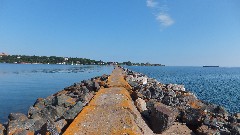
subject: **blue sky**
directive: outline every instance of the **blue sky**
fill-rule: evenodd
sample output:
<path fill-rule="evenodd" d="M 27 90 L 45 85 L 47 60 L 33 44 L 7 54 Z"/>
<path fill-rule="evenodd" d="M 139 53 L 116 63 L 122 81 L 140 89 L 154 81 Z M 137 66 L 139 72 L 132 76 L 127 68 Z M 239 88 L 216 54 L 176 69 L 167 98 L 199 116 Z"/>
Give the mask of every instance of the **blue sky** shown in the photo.
<path fill-rule="evenodd" d="M 159 63 L 174 66 L 196 66 L 209 65 L 232 66 L 240 66 L 240 0 L 137 0 L 70 0 L 0 0 L 0 52 L 6 52 L 10 54 L 41 55 L 51 56 L 52 55 L 60 56 L 81 57 L 107 61 L 125 61 Z"/>

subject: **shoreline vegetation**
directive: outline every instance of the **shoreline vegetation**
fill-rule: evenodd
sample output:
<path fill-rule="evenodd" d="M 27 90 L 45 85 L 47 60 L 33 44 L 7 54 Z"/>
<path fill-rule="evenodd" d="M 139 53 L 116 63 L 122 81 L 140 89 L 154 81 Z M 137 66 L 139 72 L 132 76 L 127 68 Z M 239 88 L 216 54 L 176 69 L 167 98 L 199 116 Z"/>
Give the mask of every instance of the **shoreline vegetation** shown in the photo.
<path fill-rule="evenodd" d="M 166 65 L 158 64 L 152 64 L 148 62 L 146 63 L 134 63 L 130 61 L 124 62 L 105 62 L 101 60 L 93 60 L 85 58 L 71 57 L 67 57 L 49 56 L 38 56 L 32 55 L 34 56 L 22 55 L 8 55 L 4 53 L 1 53 L 0 56 L 0 63 L 20 64 L 50 64 L 69 65 L 118 65 L 137 66 L 164 66 Z"/>

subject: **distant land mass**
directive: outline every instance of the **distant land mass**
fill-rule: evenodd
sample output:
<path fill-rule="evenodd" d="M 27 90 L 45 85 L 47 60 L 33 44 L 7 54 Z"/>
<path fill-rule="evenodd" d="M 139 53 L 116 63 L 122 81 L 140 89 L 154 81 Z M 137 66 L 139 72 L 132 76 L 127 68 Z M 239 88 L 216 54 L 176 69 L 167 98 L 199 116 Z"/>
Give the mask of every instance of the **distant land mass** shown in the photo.
<path fill-rule="evenodd" d="M 0 63 L 5 63 L 24 64 L 52 64 L 71 65 L 118 65 L 137 66 L 164 66 L 166 65 L 158 64 L 152 64 L 148 62 L 146 63 L 133 63 L 130 61 L 119 63 L 121 62 L 105 62 L 101 60 L 93 60 L 85 58 L 70 57 L 66 57 L 48 56 L 38 56 L 32 55 L 34 56 L 22 55 L 9 55 L 5 53 L 0 53 Z"/>

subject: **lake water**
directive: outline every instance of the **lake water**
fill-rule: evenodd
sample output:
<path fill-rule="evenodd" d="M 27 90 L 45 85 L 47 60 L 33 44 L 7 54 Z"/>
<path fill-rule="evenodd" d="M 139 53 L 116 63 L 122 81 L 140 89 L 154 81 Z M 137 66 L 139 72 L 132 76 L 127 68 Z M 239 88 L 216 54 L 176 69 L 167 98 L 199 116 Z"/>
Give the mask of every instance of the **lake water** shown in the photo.
<path fill-rule="evenodd" d="M 191 67 L 147 67 L 134 66 L 130 67 L 126 67 L 134 71 L 140 72 L 152 78 L 154 78 L 161 82 L 166 84 L 173 83 L 180 84 L 184 84 L 186 89 L 193 92 L 199 99 L 220 105 L 224 106 L 228 111 L 233 112 L 240 112 L 240 68 L 227 68 L 223 67 L 215 68 Z"/>
<path fill-rule="evenodd" d="M 79 82 L 85 79 L 89 79 L 96 76 L 100 76 L 104 74 L 109 74 L 113 71 L 113 66 L 82 66 L 60 65 L 44 65 L 38 64 L 40 65 L 28 64 L 0 64 L 0 122 L 2 123 L 7 121 L 8 114 L 12 112 L 16 112 L 27 113 L 29 106 L 33 105 L 37 98 L 41 97 L 44 98 L 61 90 L 68 86 L 69 86 L 76 82 Z"/>

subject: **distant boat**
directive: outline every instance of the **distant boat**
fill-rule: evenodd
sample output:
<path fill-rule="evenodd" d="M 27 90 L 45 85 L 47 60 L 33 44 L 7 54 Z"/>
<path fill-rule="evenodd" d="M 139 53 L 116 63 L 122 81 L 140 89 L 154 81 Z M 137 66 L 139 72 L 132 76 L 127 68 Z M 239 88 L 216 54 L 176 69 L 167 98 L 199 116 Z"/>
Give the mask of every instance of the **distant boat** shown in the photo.
<path fill-rule="evenodd" d="M 205 67 L 220 67 L 218 66 L 202 66 Z"/>

